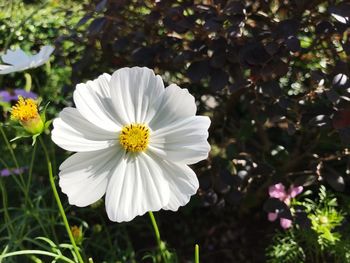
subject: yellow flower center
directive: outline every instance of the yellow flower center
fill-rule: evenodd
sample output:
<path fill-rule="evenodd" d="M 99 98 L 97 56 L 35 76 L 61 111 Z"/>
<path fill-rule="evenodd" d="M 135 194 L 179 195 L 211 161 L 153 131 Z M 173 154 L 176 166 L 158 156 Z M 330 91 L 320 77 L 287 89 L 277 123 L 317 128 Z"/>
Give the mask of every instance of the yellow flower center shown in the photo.
<path fill-rule="evenodd" d="M 150 130 L 146 125 L 142 124 L 131 124 L 124 126 L 121 131 L 119 138 L 120 143 L 125 150 L 127 151 L 134 152 L 138 152 L 145 151 L 147 148 L 149 141 L 150 134 Z"/>
<path fill-rule="evenodd" d="M 12 107 L 11 116 L 11 120 L 16 120 L 22 122 L 26 122 L 28 121 L 39 117 L 37 102 L 32 99 L 25 99 L 21 96 L 19 96 L 19 100 L 18 100 L 17 104 Z"/>

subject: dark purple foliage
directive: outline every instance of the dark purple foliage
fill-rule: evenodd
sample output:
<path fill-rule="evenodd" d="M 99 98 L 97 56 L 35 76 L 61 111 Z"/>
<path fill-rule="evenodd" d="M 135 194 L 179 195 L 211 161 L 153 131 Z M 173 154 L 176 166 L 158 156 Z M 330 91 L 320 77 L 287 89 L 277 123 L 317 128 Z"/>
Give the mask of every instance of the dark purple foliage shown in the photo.
<path fill-rule="evenodd" d="M 349 193 L 349 177 L 344 174 L 349 168 L 350 122 L 350 77 L 348 57 L 350 50 L 348 23 L 341 23 L 341 18 L 333 16 L 349 17 L 349 4 L 320 0 L 299 1 L 290 0 L 284 1 L 238 1 L 216 0 L 204 1 L 178 0 L 160 1 L 95 1 L 97 7 L 92 7 L 78 25 L 89 23 L 88 30 L 82 33 L 87 40 L 83 58 L 74 65 L 73 83 L 82 79 L 96 77 L 103 72 L 109 72 L 125 66 L 146 66 L 154 69 L 157 73 L 171 75 L 172 81 L 191 92 L 199 102 L 198 109 L 199 114 L 210 114 L 212 122 L 209 139 L 214 149 L 209 159 L 195 166 L 200 182 L 199 196 L 202 205 L 214 207 L 216 213 L 246 220 L 248 210 L 251 223 L 258 217 L 266 219 L 266 214 L 262 211 L 263 203 L 268 199 L 267 190 L 270 185 L 280 182 L 308 187 L 321 183 L 325 184 L 337 191 Z M 205 262 L 251 262 L 232 254 L 213 258 L 208 255 Z M 265 203 L 265 210 L 273 211 L 278 207 L 290 219 L 290 212 L 281 201 L 271 200 Z M 203 97 L 210 98 L 216 102 L 212 105 Z M 264 258 L 254 258 L 254 262 L 263 262 Z M 299 213 L 298 220 L 306 219 Z M 72 41 L 82 41 L 73 36 Z"/>

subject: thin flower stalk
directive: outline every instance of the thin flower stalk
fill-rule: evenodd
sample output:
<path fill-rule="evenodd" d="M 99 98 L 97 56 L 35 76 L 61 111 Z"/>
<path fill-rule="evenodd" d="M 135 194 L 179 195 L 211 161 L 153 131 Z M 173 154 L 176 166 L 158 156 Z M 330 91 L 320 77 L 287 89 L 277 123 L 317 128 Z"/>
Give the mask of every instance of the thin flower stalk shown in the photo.
<path fill-rule="evenodd" d="M 199 263 L 200 262 L 199 257 L 199 246 L 197 243 L 195 246 L 195 255 L 194 259 L 195 257 L 194 261 L 195 263 Z"/>
<path fill-rule="evenodd" d="M 44 152 L 46 158 L 49 175 L 50 183 L 52 190 L 62 218 L 64 224 L 71 243 L 73 247 L 75 253 L 78 259 L 79 263 L 84 263 L 71 231 L 67 217 L 58 194 L 54 179 L 51 162 L 50 159 L 46 146 L 41 137 L 39 137 L 39 140 Z"/>
<path fill-rule="evenodd" d="M 165 246 L 161 239 L 159 229 L 156 220 L 152 211 L 149 211 L 148 213 L 151 220 L 151 221 L 155 235 L 159 251 L 162 257 L 164 262 L 165 262 L 169 261 L 167 259 Z"/>

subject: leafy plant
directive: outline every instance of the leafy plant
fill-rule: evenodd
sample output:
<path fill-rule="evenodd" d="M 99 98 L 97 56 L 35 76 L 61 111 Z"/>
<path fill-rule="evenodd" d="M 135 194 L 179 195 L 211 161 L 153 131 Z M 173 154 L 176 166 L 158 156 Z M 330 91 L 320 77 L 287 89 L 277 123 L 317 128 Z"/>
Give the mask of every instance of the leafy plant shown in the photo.
<path fill-rule="evenodd" d="M 274 236 L 272 243 L 266 250 L 266 254 L 270 262 L 325 262 L 327 259 L 333 262 L 350 262 L 350 254 L 346 248 L 349 247 L 349 240 L 347 236 L 348 229 L 340 231 L 345 215 L 338 207 L 337 200 L 333 194 L 327 191 L 325 187 L 321 185 L 319 189 L 318 199 L 314 200 L 307 198 L 303 201 L 294 202 L 293 204 L 300 214 L 302 206 L 305 210 L 307 216 L 310 221 L 310 228 L 305 228 L 300 225 L 296 225 L 288 231 L 278 231 Z"/>
<path fill-rule="evenodd" d="M 310 199 L 306 199 L 303 204 L 306 208 L 306 212 L 308 213 L 308 217 L 311 221 L 311 228 L 317 233 L 318 239 L 318 243 L 322 250 L 332 245 L 335 245 L 339 240 L 340 242 L 341 234 L 336 231 L 336 227 L 339 227 L 344 219 L 343 212 L 337 210 L 337 199 L 331 194 L 327 192 L 325 187 L 321 186 L 319 190 L 319 199 L 317 202 Z"/>
<path fill-rule="evenodd" d="M 281 263 L 279 262 L 289 263 L 304 262 L 306 256 L 303 248 L 297 241 L 293 230 L 288 230 L 283 232 L 279 231 L 274 235 L 273 240 L 273 245 L 269 246 L 266 251 L 266 255 L 268 258 L 267 262 L 272 263 Z"/>

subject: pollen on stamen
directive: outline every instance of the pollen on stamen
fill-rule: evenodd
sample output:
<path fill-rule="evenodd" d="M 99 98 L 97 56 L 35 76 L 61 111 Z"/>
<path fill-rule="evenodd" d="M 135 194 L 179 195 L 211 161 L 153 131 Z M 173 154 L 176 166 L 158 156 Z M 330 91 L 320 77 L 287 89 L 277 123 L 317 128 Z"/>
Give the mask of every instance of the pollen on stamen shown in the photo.
<path fill-rule="evenodd" d="M 25 122 L 29 120 L 37 118 L 39 114 L 38 113 L 38 106 L 35 100 L 31 99 L 32 98 L 26 99 L 25 99 L 21 96 L 19 96 L 19 99 L 16 105 L 13 106 L 11 112 L 11 118 L 12 120 L 16 120 L 21 122 Z"/>
<path fill-rule="evenodd" d="M 146 125 L 142 124 L 137 124 L 133 123 L 125 126 L 122 129 L 119 137 L 119 141 L 121 145 L 126 151 L 135 152 L 141 152 L 146 150 L 149 142 L 150 132 L 149 128 Z"/>

